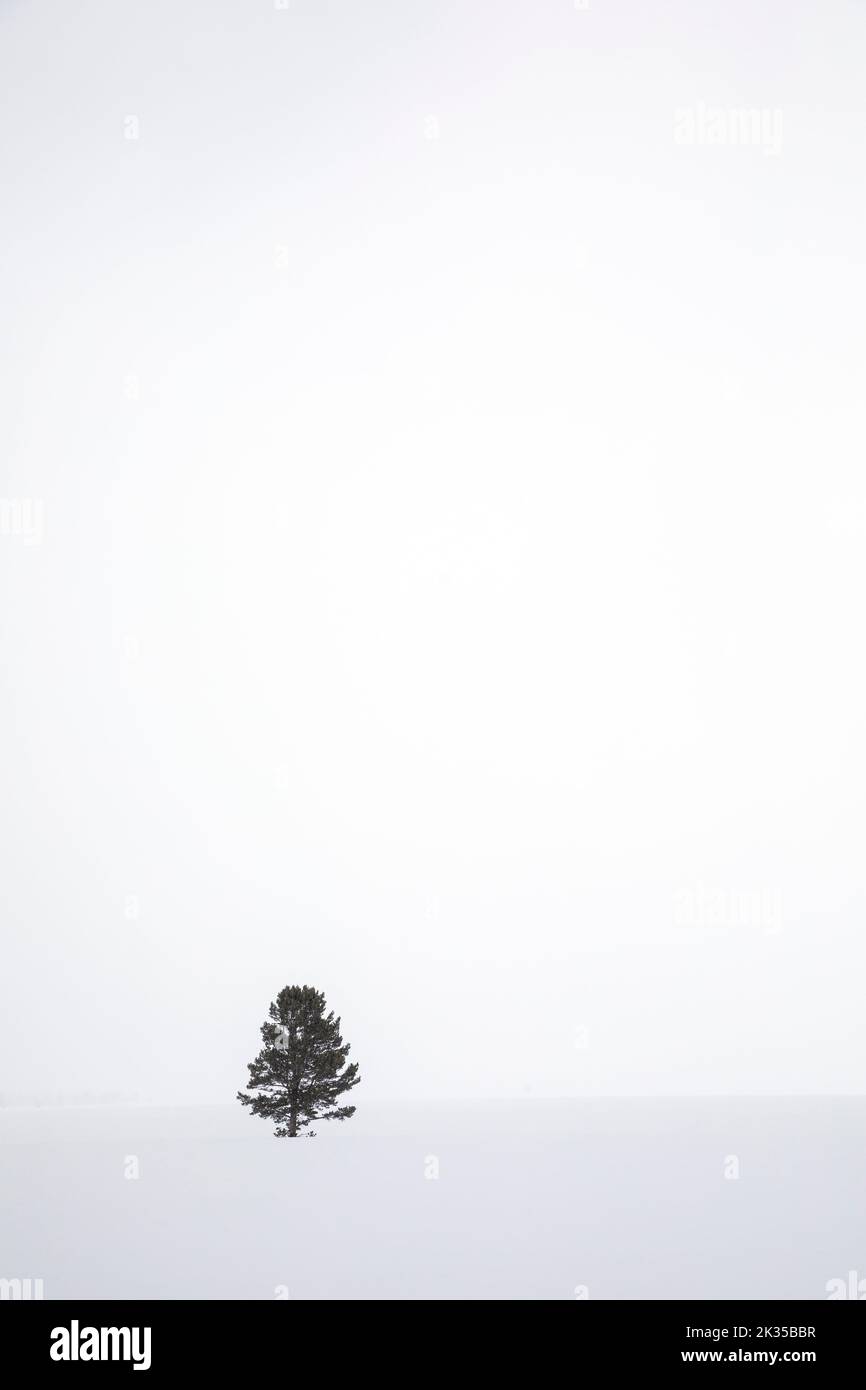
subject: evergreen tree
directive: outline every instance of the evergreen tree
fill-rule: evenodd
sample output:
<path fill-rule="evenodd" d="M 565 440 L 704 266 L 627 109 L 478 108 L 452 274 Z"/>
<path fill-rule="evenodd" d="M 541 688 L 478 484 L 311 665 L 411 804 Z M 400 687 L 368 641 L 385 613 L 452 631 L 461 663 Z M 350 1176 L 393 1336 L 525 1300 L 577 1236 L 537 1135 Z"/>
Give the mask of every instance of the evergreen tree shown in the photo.
<path fill-rule="evenodd" d="M 337 1099 L 360 1082 L 357 1063 L 345 1064 L 351 1046 L 344 1044 L 340 1032 L 340 1018 L 331 1011 L 327 1013 L 324 994 L 309 986 L 286 986 L 269 1007 L 269 1017 L 260 1029 L 264 1046 L 248 1068 L 250 1075 L 246 1093 L 239 1090 L 237 1097 L 252 1113 L 275 1122 L 275 1137 L 295 1137 L 315 1119 L 348 1119 L 355 1113 L 355 1106 L 337 1106 Z"/>

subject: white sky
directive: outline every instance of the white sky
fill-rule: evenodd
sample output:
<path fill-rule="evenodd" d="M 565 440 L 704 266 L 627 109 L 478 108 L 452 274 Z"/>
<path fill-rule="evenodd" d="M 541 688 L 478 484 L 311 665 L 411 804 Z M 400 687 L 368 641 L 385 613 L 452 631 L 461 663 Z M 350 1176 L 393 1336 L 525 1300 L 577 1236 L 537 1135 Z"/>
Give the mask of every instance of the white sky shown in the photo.
<path fill-rule="evenodd" d="M 369 1097 L 862 1090 L 866 1067 L 864 979 L 864 409 L 866 8 L 854 3 L 641 3 L 631 0 L 372 3 L 248 0 L 0 5 L 2 384 L 0 498 L 42 503 L 42 538 L 0 533 L 2 717 L 0 1092 L 125 1091 L 158 1101 L 230 1100 L 245 1077 L 267 1004 L 285 983 L 315 984 L 341 1016 Z M 677 112 L 729 122 L 741 107 L 782 115 L 781 147 L 676 142 Z"/>

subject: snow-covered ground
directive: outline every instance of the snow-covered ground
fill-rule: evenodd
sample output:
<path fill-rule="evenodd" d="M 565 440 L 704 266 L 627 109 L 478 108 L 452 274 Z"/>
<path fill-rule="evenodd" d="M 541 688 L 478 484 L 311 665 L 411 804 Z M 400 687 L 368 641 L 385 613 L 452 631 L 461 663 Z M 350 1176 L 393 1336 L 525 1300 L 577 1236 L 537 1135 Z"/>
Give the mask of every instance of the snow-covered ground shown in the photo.
<path fill-rule="evenodd" d="M 866 1278 L 866 1205 L 863 1194 L 866 1118 L 865 1098 L 706 1098 L 495 1102 L 421 1106 L 363 1106 L 346 1125 L 321 1125 L 317 1140 L 276 1141 L 267 1125 L 234 1106 L 184 1109 L 107 1108 L 0 1111 L 0 1278 L 43 1278 L 45 1298 L 546 1298 L 825 1298 L 827 1281 L 857 1270 Z"/>

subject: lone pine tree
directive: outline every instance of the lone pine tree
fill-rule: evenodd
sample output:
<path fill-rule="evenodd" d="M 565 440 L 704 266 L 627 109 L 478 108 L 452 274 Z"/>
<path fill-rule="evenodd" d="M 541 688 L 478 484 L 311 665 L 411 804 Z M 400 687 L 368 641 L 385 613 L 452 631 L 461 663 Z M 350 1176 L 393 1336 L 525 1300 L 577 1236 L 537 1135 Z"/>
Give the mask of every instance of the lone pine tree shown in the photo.
<path fill-rule="evenodd" d="M 315 1119 L 348 1119 L 355 1113 L 355 1106 L 337 1106 L 337 1099 L 360 1082 L 357 1063 L 345 1064 L 351 1046 L 344 1044 L 340 1032 L 340 1018 L 331 1011 L 327 1013 L 324 994 L 309 986 L 286 986 L 269 1006 L 269 1016 L 260 1029 L 264 1046 L 248 1068 L 250 1076 L 246 1092 L 240 1090 L 236 1098 L 254 1114 L 275 1121 L 275 1137 L 295 1137 Z"/>

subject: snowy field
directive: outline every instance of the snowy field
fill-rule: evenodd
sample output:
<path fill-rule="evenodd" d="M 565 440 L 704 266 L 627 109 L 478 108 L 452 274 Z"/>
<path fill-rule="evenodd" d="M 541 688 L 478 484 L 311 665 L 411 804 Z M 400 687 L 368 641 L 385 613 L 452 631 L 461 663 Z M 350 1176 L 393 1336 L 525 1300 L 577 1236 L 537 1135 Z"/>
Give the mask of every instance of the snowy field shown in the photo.
<path fill-rule="evenodd" d="M 181 1109 L 109 1108 L 0 1111 L 0 1277 L 43 1279 L 45 1298 L 434 1299 L 825 1298 L 827 1281 L 866 1269 L 866 1205 L 863 1198 L 866 1098 L 722 1099 L 527 1101 L 406 1107 L 364 1105 L 345 1126 L 321 1126 L 317 1140 L 282 1141 L 238 1106 Z"/>

